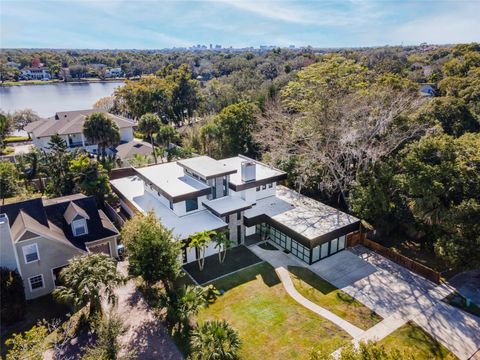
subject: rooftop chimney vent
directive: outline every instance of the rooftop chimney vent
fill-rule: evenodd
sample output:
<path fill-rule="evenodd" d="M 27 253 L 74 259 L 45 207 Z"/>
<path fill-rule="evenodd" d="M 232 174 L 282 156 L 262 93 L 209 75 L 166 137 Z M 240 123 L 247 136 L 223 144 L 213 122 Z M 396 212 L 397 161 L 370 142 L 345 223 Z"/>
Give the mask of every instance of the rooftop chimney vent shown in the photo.
<path fill-rule="evenodd" d="M 241 163 L 241 178 L 242 182 L 248 182 L 255 181 L 256 179 L 256 163 L 252 161 L 246 161 Z"/>

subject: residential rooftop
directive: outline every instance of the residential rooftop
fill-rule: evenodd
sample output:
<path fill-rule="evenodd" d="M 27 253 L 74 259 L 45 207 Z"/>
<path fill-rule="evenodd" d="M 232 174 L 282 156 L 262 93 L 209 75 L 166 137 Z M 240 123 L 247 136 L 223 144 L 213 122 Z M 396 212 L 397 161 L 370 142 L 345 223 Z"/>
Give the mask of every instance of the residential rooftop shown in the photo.
<path fill-rule="evenodd" d="M 167 163 L 161 164 L 140 168 L 136 168 L 135 170 L 143 181 L 153 184 L 160 193 L 175 203 L 179 198 L 204 191 L 210 192 L 210 187 L 206 184 L 202 182 L 184 174 L 184 167 L 179 166 L 177 162 L 171 162 Z"/>
<path fill-rule="evenodd" d="M 121 193 L 125 200 L 132 204 L 140 213 L 145 213 L 153 211 L 165 227 L 172 230 L 174 236 L 180 239 L 185 239 L 194 234 L 200 231 L 209 230 L 216 230 L 224 228 L 228 225 L 218 217 L 214 215 L 207 210 L 202 210 L 182 216 L 178 216 L 158 199 L 148 191 L 145 190 L 144 181 L 138 176 L 131 176 L 117 179 L 111 180 L 111 184 Z M 150 168 L 160 169 L 157 165 Z"/>
<path fill-rule="evenodd" d="M 244 216 L 247 222 L 266 216 L 284 228 L 289 229 L 309 241 L 312 247 L 326 240 L 324 236 L 329 235 L 335 237 L 335 231 L 350 226 L 354 229 L 359 225 L 360 220 L 353 216 L 308 197 L 305 196 L 283 186 L 277 184 L 276 191 L 276 196 L 271 196 L 257 201 L 254 207 L 245 211 Z"/>
<path fill-rule="evenodd" d="M 83 125 L 87 116 L 95 112 L 101 112 L 107 114 L 117 125 L 120 129 L 133 127 L 134 123 L 130 120 L 120 116 L 107 113 L 100 110 L 89 109 L 85 110 L 58 112 L 52 117 L 36 121 L 29 124 L 25 127 L 25 132 L 32 133 L 37 137 L 44 137 L 51 136 L 56 134 L 63 135 L 78 133 L 83 133 Z"/>
<path fill-rule="evenodd" d="M 218 161 L 208 156 L 200 156 L 191 158 L 178 161 L 178 165 L 199 175 L 206 179 L 209 179 L 225 175 L 232 174 L 238 171 L 237 167 L 230 166 L 220 161 Z"/>
<path fill-rule="evenodd" d="M 249 162 L 255 163 L 255 179 L 254 183 L 261 183 L 277 181 L 285 179 L 286 173 L 263 163 L 249 158 L 241 155 L 225 159 L 219 160 L 219 162 L 229 167 L 237 169 L 237 172 L 230 174 L 230 184 L 235 188 L 240 188 L 248 183 L 242 180 L 242 172 L 241 174 L 242 163 Z"/>

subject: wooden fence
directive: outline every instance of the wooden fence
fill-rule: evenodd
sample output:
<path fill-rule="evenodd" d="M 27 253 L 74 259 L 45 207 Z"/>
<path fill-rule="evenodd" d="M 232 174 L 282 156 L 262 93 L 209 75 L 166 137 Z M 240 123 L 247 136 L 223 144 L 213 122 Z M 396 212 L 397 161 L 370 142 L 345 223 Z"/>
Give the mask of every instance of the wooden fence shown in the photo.
<path fill-rule="evenodd" d="M 358 242 L 363 245 L 381 255 L 404 267 L 417 274 L 438 284 L 440 283 L 440 273 L 432 269 L 392 250 L 378 243 L 364 237 Z"/>

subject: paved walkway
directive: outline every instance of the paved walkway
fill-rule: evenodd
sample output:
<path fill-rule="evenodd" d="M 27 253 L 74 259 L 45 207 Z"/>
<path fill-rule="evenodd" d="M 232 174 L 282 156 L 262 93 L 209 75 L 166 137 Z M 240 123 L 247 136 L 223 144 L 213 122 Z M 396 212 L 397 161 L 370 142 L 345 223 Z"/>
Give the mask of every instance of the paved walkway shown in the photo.
<path fill-rule="evenodd" d="M 128 329 L 126 333 L 120 337 L 120 341 L 126 345 L 128 350 L 133 350 L 135 353 L 134 359 L 156 359 L 181 360 L 183 357 L 165 327 L 158 318 L 154 316 L 151 310 L 136 287 L 134 280 L 130 280 L 123 286 L 117 289 L 118 302 L 116 308 L 117 313 L 120 315 Z M 119 262 L 119 270 L 126 274 L 127 261 Z"/>
<path fill-rule="evenodd" d="M 447 285 L 437 285 L 377 254 L 361 246 L 338 253 L 315 264 L 309 266 L 297 259 L 280 251 L 269 251 L 252 245 L 251 250 L 274 266 L 288 293 L 298 302 L 320 315 L 332 321 L 352 335 L 354 344 L 360 341 L 377 341 L 387 336 L 409 321 L 414 321 L 457 356 L 461 360 L 469 359 L 480 347 L 480 319 L 441 301 L 455 290 Z M 357 328 L 345 321 L 340 322 L 330 315 L 335 315 L 304 298 L 296 291 L 286 269 L 290 265 L 307 267 L 318 275 L 358 300 L 385 319 L 366 331 Z"/>
<path fill-rule="evenodd" d="M 262 249 L 257 244 L 249 248 L 259 257 L 267 261 L 273 266 L 287 293 L 296 301 L 303 306 L 332 322 L 347 332 L 354 338 L 360 336 L 364 331 L 341 318 L 333 313 L 303 297 L 295 288 L 287 268 L 289 265 L 306 267 L 304 265 L 292 259 L 287 255 L 280 251 L 268 250 Z"/>

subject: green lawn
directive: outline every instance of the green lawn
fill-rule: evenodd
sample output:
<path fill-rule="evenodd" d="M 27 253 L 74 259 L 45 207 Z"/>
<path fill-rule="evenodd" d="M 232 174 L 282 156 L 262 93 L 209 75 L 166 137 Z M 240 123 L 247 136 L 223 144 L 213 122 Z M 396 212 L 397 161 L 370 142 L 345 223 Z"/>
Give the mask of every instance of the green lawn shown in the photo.
<path fill-rule="evenodd" d="M 243 342 L 240 354 L 242 359 L 308 359 L 309 352 L 315 346 L 320 345 L 328 351 L 332 352 L 350 340 L 350 336 L 335 325 L 298 304 L 285 291 L 273 268 L 268 263 L 262 263 L 213 282 L 218 289 L 225 291 L 224 295 L 218 298 L 216 302 L 200 312 L 197 320 L 202 321 L 213 319 L 225 319 L 238 331 Z"/>
<path fill-rule="evenodd" d="M 446 348 L 417 325 L 409 322 L 395 331 L 391 334 L 379 342 L 379 344 L 384 346 L 388 350 L 397 349 L 402 352 L 408 352 L 412 354 L 414 359 L 422 360 L 423 359 L 438 359 L 453 360 L 457 358 Z"/>
<path fill-rule="evenodd" d="M 306 298 L 320 306 L 330 311 L 349 322 L 362 329 L 368 329 L 383 319 L 364 305 L 347 294 L 321 278 L 307 268 L 291 266 L 287 268 L 290 272 L 295 288 Z"/>

